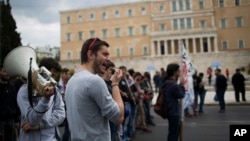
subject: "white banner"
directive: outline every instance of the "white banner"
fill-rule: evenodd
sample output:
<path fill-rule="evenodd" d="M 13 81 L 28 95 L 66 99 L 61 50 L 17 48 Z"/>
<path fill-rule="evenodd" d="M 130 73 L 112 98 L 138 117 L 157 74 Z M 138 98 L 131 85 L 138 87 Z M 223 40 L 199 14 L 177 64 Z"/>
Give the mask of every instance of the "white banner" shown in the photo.
<path fill-rule="evenodd" d="M 183 109 L 184 109 L 189 106 L 193 104 L 194 98 L 194 92 L 193 83 L 193 79 L 192 77 L 195 72 L 195 69 L 187 52 L 183 43 L 180 43 L 180 47 L 181 63 L 181 68 L 182 74 L 184 77 L 185 83 L 184 81 L 185 92 L 185 96 L 183 100 Z"/>

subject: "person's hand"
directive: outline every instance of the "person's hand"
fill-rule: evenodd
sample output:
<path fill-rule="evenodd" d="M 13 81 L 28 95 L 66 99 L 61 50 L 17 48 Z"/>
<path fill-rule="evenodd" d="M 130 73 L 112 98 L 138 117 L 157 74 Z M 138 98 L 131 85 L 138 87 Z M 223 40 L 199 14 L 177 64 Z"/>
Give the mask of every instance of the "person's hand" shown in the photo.
<path fill-rule="evenodd" d="M 54 93 L 55 87 L 52 85 L 47 85 L 49 86 L 45 86 L 43 90 L 43 95 L 46 99 L 50 99 L 51 96 L 54 95 L 55 91 Z"/>
<path fill-rule="evenodd" d="M 121 79 L 123 74 L 122 71 L 123 70 L 117 69 L 116 69 L 112 77 L 111 76 L 112 86 L 114 84 L 118 85 Z"/>
<path fill-rule="evenodd" d="M 180 84 L 184 84 L 185 80 L 183 76 L 180 76 L 179 81 Z"/>
<path fill-rule="evenodd" d="M 27 122 L 26 122 L 22 124 L 21 127 L 24 131 L 25 132 L 31 131 L 34 130 L 39 130 L 40 128 L 40 126 L 38 125 L 33 126 L 31 125 Z"/>

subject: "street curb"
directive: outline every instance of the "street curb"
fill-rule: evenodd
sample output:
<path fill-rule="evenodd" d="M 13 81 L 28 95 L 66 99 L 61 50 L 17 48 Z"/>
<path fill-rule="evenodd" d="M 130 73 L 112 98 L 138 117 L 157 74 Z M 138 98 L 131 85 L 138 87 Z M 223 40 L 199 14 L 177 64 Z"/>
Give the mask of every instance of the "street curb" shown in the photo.
<path fill-rule="evenodd" d="M 224 103 L 228 106 L 250 106 L 250 102 L 243 102 L 245 103 L 242 102 L 240 103 Z M 212 106 L 219 105 L 219 103 L 206 103 L 208 104 L 203 104 L 207 106 Z"/>

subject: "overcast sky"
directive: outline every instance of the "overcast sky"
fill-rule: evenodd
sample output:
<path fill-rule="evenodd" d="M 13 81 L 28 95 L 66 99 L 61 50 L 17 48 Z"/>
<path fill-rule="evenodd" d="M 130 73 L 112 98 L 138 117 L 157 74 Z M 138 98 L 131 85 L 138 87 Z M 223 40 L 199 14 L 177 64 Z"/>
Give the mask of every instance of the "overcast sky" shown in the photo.
<path fill-rule="evenodd" d="M 105 5 L 110 5 L 120 3 L 124 3 L 131 2 L 139 0 L 10 0 L 12 8 L 12 14 L 16 22 L 17 26 L 17 31 L 21 33 L 22 43 L 24 45 L 29 45 L 33 47 L 37 47 L 37 46 L 41 47 L 50 45 L 51 47 L 56 46 L 60 47 L 60 25 L 59 21 L 60 17 L 59 12 L 66 10 L 75 9 Z"/>

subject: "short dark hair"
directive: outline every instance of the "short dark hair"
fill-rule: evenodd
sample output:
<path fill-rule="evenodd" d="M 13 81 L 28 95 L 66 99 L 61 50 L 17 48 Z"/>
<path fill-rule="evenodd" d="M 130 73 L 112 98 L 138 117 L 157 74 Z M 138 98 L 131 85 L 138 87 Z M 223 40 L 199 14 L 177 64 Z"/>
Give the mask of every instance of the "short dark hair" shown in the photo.
<path fill-rule="evenodd" d="M 69 72 L 69 69 L 67 68 L 62 68 L 61 73 L 65 73 Z"/>
<path fill-rule="evenodd" d="M 81 51 L 81 64 L 86 63 L 88 62 L 88 58 L 87 54 L 88 50 L 92 50 L 92 52 L 96 55 L 101 46 L 105 45 L 105 46 L 109 47 L 109 44 L 105 41 L 101 40 L 98 38 L 91 38 L 89 39 L 88 39 L 83 43 Z"/>
<path fill-rule="evenodd" d="M 57 61 L 53 58 L 45 58 L 43 59 L 42 59 L 39 65 L 39 68 L 43 66 L 50 71 L 52 69 L 54 69 L 59 72 L 61 71 L 61 65 L 57 62 L 59 61 Z"/>
<path fill-rule="evenodd" d="M 128 69 L 124 66 L 120 66 L 119 69 L 123 69 L 127 70 Z"/>
<path fill-rule="evenodd" d="M 136 76 L 141 76 L 143 75 L 139 72 L 135 72 L 133 76 L 133 78 L 138 77 Z"/>
<path fill-rule="evenodd" d="M 168 78 L 173 76 L 175 72 L 179 70 L 180 66 L 179 65 L 175 63 L 172 63 L 168 65 L 166 71 L 167 69 L 166 73 L 167 71 L 167 76 Z"/>
<path fill-rule="evenodd" d="M 134 69 L 132 69 L 132 68 L 128 70 L 128 73 L 131 75 L 129 76 L 133 76 L 135 72 Z"/>
<path fill-rule="evenodd" d="M 216 70 L 217 72 L 221 73 L 221 69 L 217 68 Z"/>

